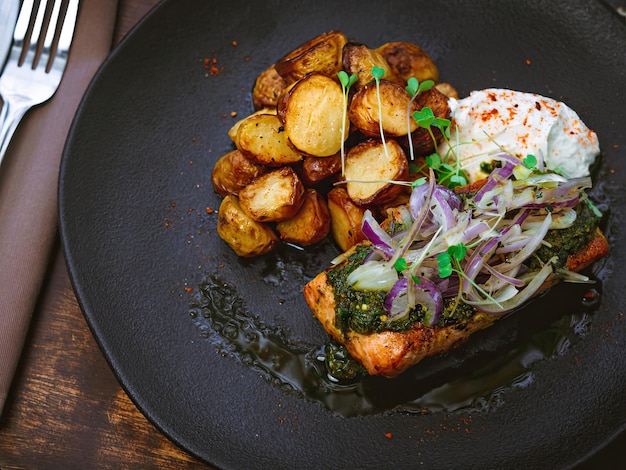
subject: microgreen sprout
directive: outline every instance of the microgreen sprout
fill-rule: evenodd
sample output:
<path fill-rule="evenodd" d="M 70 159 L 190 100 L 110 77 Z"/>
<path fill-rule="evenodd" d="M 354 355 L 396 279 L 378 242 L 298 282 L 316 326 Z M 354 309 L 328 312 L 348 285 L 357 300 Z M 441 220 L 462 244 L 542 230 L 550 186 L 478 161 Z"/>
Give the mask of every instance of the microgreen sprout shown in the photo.
<path fill-rule="evenodd" d="M 600 218 L 604 217 L 602 213 L 594 203 L 588 198 L 586 198 L 585 201 L 588 206 L 592 211 L 596 217 Z"/>
<path fill-rule="evenodd" d="M 452 165 L 442 162 L 439 153 L 433 153 L 425 158 L 427 166 L 435 171 L 438 183 L 444 186 L 446 186 L 452 189 L 458 186 L 463 186 L 467 184 L 467 180 L 458 166 L 454 168 Z"/>
<path fill-rule="evenodd" d="M 425 80 L 424 82 L 420 82 L 414 77 L 410 77 L 407 81 L 407 85 L 405 89 L 413 99 L 421 92 L 429 90 L 435 85 L 434 81 L 430 80 Z"/>
<path fill-rule="evenodd" d="M 533 154 L 528 154 L 522 161 L 523 165 L 518 165 L 514 170 L 514 176 L 519 180 L 526 179 L 534 173 L 539 172 L 539 170 L 537 167 L 537 159 Z"/>
<path fill-rule="evenodd" d="M 436 117 L 430 107 L 425 107 L 420 110 L 413 113 L 412 117 L 420 128 L 426 129 L 429 133 L 435 147 L 435 152 L 426 158 L 427 166 L 435 171 L 438 183 L 453 189 L 454 187 L 466 185 L 468 181 L 462 169 L 458 158 L 455 166 L 443 162 L 437 150 L 437 140 L 434 134 L 433 127 L 439 129 L 446 140 L 450 135 L 450 127 L 451 121 L 448 119 Z"/>
<path fill-rule="evenodd" d="M 382 120 L 382 105 L 380 93 L 380 81 L 383 77 L 385 72 L 383 68 L 377 66 L 373 66 L 371 74 L 375 81 L 376 87 L 376 92 L 378 108 L 378 112 L 379 128 L 382 142 L 386 157 L 389 161 L 389 156 L 384 134 Z"/>
<path fill-rule="evenodd" d="M 530 154 L 528 154 L 523 160 L 524 165 L 529 169 L 533 169 L 536 167 L 537 163 L 537 159 L 534 155 Z"/>
<path fill-rule="evenodd" d="M 482 288 L 466 275 L 461 266 L 461 262 L 466 256 L 468 247 L 462 243 L 457 243 L 459 244 L 449 246 L 447 251 L 438 254 L 437 258 L 440 278 L 445 278 L 455 273 L 461 278 L 465 279 L 482 294 L 495 304 L 501 307 L 501 304 Z M 462 294 L 462 283 L 459 284 L 459 293 L 457 297 L 457 306 Z"/>
<path fill-rule="evenodd" d="M 405 258 L 401 257 L 396 260 L 394 264 L 394 267 L 396 271 L 401 272 L 407 269 L 408 265 L 408 264 Z"/>
<path fill-rule="evenodd" d="M 349 91 L 351 87 L 358 79 L 357 74 L 353 74 L 349 76 L 345 71 L 342 70 L 337 73 L 342 88 L 344 101 L 341 130 L 341 152 L 342 174 L 343 176 L 345 173 L 345 140 L 346 128 L 345 128 L 347 108 L 348 104 L 348 97 Z"/>
<path fill-rule="evenodd" d="M 434 85 L 434 81 L 430 80 L 425 80 L 424 82 L 420 82 L 414 77 L 410 77 L 407 82 L 407 85 L 405 89 L 411 97 L 407 107 L 407 130 L 409 149 L 410 160 L 414 160 L 413 142 L 410 137 L 411 133 L 411 110 L 415 99 L 419 93 L 431 89 Z"/>

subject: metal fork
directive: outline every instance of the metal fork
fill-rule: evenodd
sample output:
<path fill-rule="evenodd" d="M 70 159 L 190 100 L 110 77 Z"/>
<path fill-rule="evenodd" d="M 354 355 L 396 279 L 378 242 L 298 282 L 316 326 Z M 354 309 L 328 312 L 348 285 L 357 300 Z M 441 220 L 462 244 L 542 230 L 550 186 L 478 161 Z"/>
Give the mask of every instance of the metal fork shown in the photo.
<path fill-rule="evenodd" d="M 20 12 L 14 33 L 11 51 L 4 70 L 0 78 L 0 96 L 4 103 L 0 116 L 0 164 L 3 159 L 14 132 L 23 117 L 29 109 L 46 101 L 53 96 L 60 82 L 66 66 L 77 17 L 79 0 L 68 0 L 65 15 L 60 14 L 63 0 L 24 0 Z M 51 3 L 52 9 L 46 22 L 46 11 Z M 33 27 L 29 27 L 34 16 Z M 43 47 L 39 46 L 43 39 Z"/>

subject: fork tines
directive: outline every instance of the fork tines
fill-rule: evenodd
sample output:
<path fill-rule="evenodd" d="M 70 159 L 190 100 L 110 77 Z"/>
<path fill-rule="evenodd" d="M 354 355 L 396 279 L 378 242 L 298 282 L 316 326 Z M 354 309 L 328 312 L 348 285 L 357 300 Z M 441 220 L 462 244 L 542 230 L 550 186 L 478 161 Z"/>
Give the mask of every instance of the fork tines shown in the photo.
<path fill-rule="evenodd" d="M 12 54 L 19 54 L 19 65 L 25 63 L 32 64 L 33 70 L 41 63 L 47 71 L 52 66 L 51 61 L 60 54 L 67 55 L 72 37 L 78 4 L 78 0 L 24 0 L 20 11 L 13 38 L 13 47 Z M 60 21 L 66 16 L 74 21 Z"/>

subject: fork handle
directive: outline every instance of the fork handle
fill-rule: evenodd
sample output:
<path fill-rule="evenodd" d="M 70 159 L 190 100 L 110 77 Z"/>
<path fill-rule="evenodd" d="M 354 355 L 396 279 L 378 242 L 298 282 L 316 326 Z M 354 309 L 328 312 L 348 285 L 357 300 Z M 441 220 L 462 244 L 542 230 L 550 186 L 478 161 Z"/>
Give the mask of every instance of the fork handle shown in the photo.
<path fill-rule="evenodd" d="M 17 97 L 12 97 L 18 99 L 4 102 L 0 114 L 0 164 L 2 163 L 8 147 L 14 133 L 18 125 L 26 112 L 30 108 L 30 104 L 28 100 L 22 100 Z"/>

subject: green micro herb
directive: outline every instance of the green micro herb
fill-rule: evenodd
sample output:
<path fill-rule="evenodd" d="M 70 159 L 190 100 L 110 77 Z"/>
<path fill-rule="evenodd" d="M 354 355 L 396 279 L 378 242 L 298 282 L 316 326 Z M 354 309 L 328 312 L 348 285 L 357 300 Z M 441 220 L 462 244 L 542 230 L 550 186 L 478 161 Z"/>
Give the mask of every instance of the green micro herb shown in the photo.
<path fill-rule="evenodd" d="M 439 184 L 449 187 L 451 190 L 458 186 L 463 186 L 467 184 L 467 180 L 459 166 L 455 167 L 449 164 L 442 162 L 439 153 L 434 153 L 426 157 L 426 163 L 428 167 L 434 170 Z"/>
<path fill-rule="evenodd" d="M 443 162 L 437 151 L 437 141 L 432 127 L 439 129 L 445 138 L 449 138 L 451 120 L 442 118 L 436 117 L 430 107 L 425 107 L 420 110 L 413 113 L 412 116 L 419 127 L 427 130 L 435 146 L 435 153 L 425 158 L 428 167 L 434 170 L 438 183 L 451 189 L 460 186 L 466 185 L 468 181 L 463 170 L 461 168 L 458 158 L 455 166 Z"/>
<path fill-rule="evenodd" d="M 415 99 L 419 93 L 431 89 L 434 85 L 434 81 L 430 80 L 425 80 L 424 82 L 420 82 L 414 77 L 410 77 L 407 82 L 407 85 L 405 89 L 411 97 L 407 107 L 407 135 L 411 136 L 411 110 Z M 408 138 L 410 161 L 414 160 L 413 142 L 411 138 Z"/>
<path fill-rule="evenodd" d="M 380 81 L 383 77 L 385 72 L 381 67 L 373 66 L 371 74 L 375 81 L 376 87 L 376 92 L 378 108 L 379 128 L 380 133 L 383 146 L 387 159 L 389 159 L 388 151 L 386 143 L 383 129 L 382 118 L 382 105 L 380 93 Z"/>
<path fill-rule="evenodd" d="M 496 305 L 501 306 L 501 304 L 482 288 L 476 284 L 473 280 L 467 277 L 462 268 L 461 262 L 465 257 L 467 253 L 467 246 L 461 243 L 447 247 L 447 251 L 439 254 L 437 256 L 438 265 L 440 278 L 445 278 L 455 273 L 461 278 L 463 278 L 470 282 L 473 286 Z M 460 283 L 455 308 L 461 300 L 462 294 L 462 283 Z"/>
<path fill-rule="evenodd" d="M 394 267 L 397 272 L 401 272 L 407 269 L 408 265 L 408 264 L 405 258 L 399 258 L 394 262 Z"/>
<path fill-rule="evenodd" d="M 344 100 L 342 121 L 341 132 L 342 137 L 341 144 L 341 152 L 342 174 L 343 176 L 345 173 L 345 147 L 344 138 L 346 131 L 345 127 L 346 117 L 348 102 L 348 97 L 349 91 L 352 86 L 358 79 L 357 74 L 353 74 L 349 76 L 344 70 L 338 72 L 338 77 L 342 88 Z"/>
<path fill-rule="evenodd" d="M 524 165 L 529 169 L 531 169 L 535 168 L 537 164 L 537 160 L 535 156 L 531 154 L 528 154 L 523 160 Z"/>

